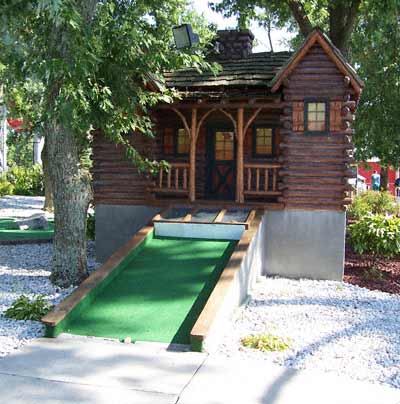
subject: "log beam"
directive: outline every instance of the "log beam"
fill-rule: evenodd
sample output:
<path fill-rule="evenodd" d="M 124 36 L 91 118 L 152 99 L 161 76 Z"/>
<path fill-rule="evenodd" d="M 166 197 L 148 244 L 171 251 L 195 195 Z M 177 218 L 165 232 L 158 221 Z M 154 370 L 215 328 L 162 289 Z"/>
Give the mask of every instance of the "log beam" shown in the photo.
<path fill-rule="evenodd" d="M 195 184 L 196 156 L 196 152 L 197 130 L 197 108 L 193 108 L 192 111 L 191 123 L 190 132 L 190 145 L 189 178 L 189 198 L 190 202 L 195 202 Z"/>
<path fill-rule="evenodd" d="M 244 108 L 238 108 L 237 113 L 237 122 L 236 126 L 237 132 L 237 164 L 236 187 L 236 202 L 240 203 L 244 203 L 244 159 L 243 155 L 244 133 Z"/>

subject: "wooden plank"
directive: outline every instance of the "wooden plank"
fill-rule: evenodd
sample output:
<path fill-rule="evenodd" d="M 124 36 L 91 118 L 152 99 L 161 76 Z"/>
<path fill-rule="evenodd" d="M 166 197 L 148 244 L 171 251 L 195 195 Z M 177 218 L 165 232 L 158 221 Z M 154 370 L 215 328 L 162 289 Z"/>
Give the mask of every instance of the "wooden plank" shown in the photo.
<path fill-rule="evenodd" d="M 196 152 L 197 130 L 197 108 L 192 108 L 192 115 L 190 133 L 190 150 L 189 183 L 189 200 L 193 203 L 196 198 L 195 192 L 196 194 Z"/>
<path fill-rule="evenodd" d="M 250 191 L 251 190 L 251 186 L 252 172 L 250 167 L 246 166 L 247 168 L 247 191 Z"/>
<path fill-rule="evenodd" d="M 227 102 L 225 103 L 207 102 L 206 101 L 202 103 L 185 102 L 172 104 L 176 107 L 182 109 L 190 109 L 219 108 L 223 108 L 234 109 L 239 108 L 248 109 L 261 108 L 265 109 L 278 110 L 283 108 L 287 104 L 279 102 L 256 102 L 252 104 L 245 102 Z M 171 105 L 162 105 L 162 104 L 155 107 L 155 110 L 160 110 L 171 109 Z"/>
<path fill-rule="evenodd" d="M 236 190 L 236 201 L 240 203 L 244 203 L 244 184 L 243 180 L 244 174 L 244 156 L 243 152 L 244 138 L 244 108 L 238 108 L 237 113 L 237 131 L 236 135 L 237 139 L 237 157 Z"/>
<path fill-rule="evenodd" d="M 259 168 L 256 168 L 256 182 L 255 191 L 258 192 L 260 191 L 260 173 Z"/>
<path fill-rule="evenodd" d="M 257 211 L 255 210 L 251 210 L 246 220 L 246 229 L 248 229 L 253 221 L 256 215 Z"/>
<path fill-rule="evenodd" d="M 235 225 L 241 225 L 246 226 L 246 222 L 222 222 L 224 221 L 218 222 L 189 222 L 184 221 L 184 219 L 157 219 L 159 220 L 155 220 L 155 222 L 160 223 L 171 223 L 175 224 L 192 223 L 202 225 L 206 224 L 213 225 L 230 225 L 228 226 Z"/>
<path fill-rule="evenodd" d="M 245 163 L 244 167 L 247 168 L 254 168 L 252 169 L 258 168 L 262 169 L 275 168 L 281 168 L 282 166 L 282 164 L 276 163 L 267 164 L 261 163 Z"/>
<path fill-rule="evenodd" d="M 249 228 L 243 234 L 229 260 L 220 277 L 207 302 L 191 331 L 190 335 L 192 343 L 194 342 L 198 342 L 202 343 L 207 336 L 227 294 L 234 282 L 240 271 L 241 266 L 251 242 L 257 231 L 260 224 L 263 212 L 257 212 L 254 219 L 249 224 Z"/>
<path fill-rule="evenodd" d="M 280 191 L 264 191 L 260 190 L 262 191 L 245 191 L 245 195 L 254 196 L 277 196 L 282 195 L 282 192 Z"/>
<path fill-rule="evenodd" d="M 272 191 L 275 192 L 277 188 L 277 170 L 275 169 L 273 169 L 273 182 Z"/>
<path fill-rule="evenodd" d="M 187 168 L 182 169 L 184 170 L 183 173 L 183 189 L 186 190 L 187 190 Z"/>
<path fill-rule="evenodd" d="M 187 195 L 189 190 L 185 189 L 165 188 L 151 188 L 151 191 L 157 193 L 174 194 L 178 194 Z"/>
<path fill-rule="evenodd" d="M 200 209 L 199 207 L 195 207 L 184 217 L 183 221 L 186 222 L 191 222 L 193 215 Z"/>
<path fill-rule="evenodd" d="M 175 166 L 174 169 L 175 167 L 175 189 L 178 190 L 179 184 L 179 168 Z"/>
<path fill-rule="evenodd" d="M 170 167 L 167 173 L 167 188 L 170 189 L 171 187 L 171 172 L 172 168 Z"/>
<path fill-rule="evenodd" d="M 216 217 L 213 222 L 214 223 L 216 223 L 221 222 L 226 212 L 226 209 L 221 209 L 221 210 Z"/>

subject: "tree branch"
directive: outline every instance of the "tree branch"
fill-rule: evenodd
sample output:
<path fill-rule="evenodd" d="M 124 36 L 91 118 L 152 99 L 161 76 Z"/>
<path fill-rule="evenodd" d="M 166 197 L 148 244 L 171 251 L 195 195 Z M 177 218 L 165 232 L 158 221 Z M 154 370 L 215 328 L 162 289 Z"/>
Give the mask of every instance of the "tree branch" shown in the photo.
<path fill-rule="evenodd" d="M 299 26 L 300 31 L 303 36 L 306 36 L 312 31 L 313 27 L 309 19 L 301 1 L 297 0 L 287 0 L 287 3 L 292 13 L 292 14 Z"/>
<path fill-rule="evenodd" d="M 334 1 L 330 3 L 328 7 L 329 13 L 329 20 L 330 30 L 329 34 L 331 39 L 334 44 L 345 56 L 349 56 L 349 44 L 351 35 L 355 27 L 361 4 L 361 0 L 353 0 L 350 2 Z"/>

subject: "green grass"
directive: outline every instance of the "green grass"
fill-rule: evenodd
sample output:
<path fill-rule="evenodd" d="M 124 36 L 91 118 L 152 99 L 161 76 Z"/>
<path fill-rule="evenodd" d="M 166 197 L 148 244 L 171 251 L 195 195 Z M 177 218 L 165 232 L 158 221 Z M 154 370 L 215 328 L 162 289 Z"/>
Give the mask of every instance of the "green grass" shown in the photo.
<path fill-rule="evenodd" d="M 123 339 L 129 336 L 134 340 L 189 344 L 190 331 L 216 283 L 237 242 L 162 238 L 152 238 L 138 254 L 133 252 L 121 263 L 124 267 L 121 271 L 94 299 L 92 303 L 75 318 L 68 322 L 65 331 L 75 334 Z"/>
<path fill-rule="evenodd" d="M 22 240 L 45 239 L 49 239 L 53 237 L 54 231 L 54 225 L 53 221 L 49 221 L 49 229 L 45 230 L 21 230 L 9 229 L 14 220 L 13 218 L 6 218 L 4 219 L 0 219 L 0 241 Z"/>

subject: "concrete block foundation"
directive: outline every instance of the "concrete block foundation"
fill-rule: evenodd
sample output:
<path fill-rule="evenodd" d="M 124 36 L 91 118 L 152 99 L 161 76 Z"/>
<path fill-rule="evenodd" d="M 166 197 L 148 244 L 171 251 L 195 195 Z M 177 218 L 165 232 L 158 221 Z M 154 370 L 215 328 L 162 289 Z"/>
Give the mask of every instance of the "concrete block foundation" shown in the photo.
<path fill-rule="evenodd" d="M 161 210 L 155 207 L 141 206 L 100 205 L 96 205 L 96 213 L 95 217 L 96 223 L 96 258 L 98 262 L 105 262 L 117 249 L 123 245 L 139 230 L 144 226 L 149 223 L 154 216 Z"/>
<path fill-rule="evenodd" d="M 264 241 L 263 268 L 263 275 L 277 275 L 290 278 L 306 278 L 322 280 L 342 280 L 344 268 L 345 239 L 346 217 L 345 212 L 327 211 L 283 210 L 279 211 L 269 211 L 265 213 L 262 224 Z"/>

